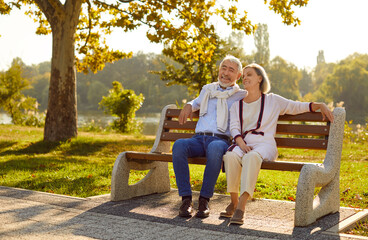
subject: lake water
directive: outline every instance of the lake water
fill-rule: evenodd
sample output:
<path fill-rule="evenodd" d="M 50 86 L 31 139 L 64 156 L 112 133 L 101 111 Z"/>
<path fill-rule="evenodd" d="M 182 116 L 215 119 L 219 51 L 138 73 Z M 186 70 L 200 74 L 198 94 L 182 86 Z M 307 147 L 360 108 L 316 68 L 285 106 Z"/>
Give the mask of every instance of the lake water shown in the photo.
<path fill-rule="evenodd" d="M 115 119 L 113 117 L 102 114 L 83 113 L 79 113 L 78 116 L 78 127 L 80 127 L 93 121 L 99 125 L 105 127 Z M 143 134 L 146 135 L 156 135 L 157 130 L 160 117 L 159 113 L 155 114 L 152 114 L 140 115 L 135 118 L 143 122 Z M 0 113 L 0 124 L 11 124 L 11 119 L 9 115 L 5 113 Z"/>

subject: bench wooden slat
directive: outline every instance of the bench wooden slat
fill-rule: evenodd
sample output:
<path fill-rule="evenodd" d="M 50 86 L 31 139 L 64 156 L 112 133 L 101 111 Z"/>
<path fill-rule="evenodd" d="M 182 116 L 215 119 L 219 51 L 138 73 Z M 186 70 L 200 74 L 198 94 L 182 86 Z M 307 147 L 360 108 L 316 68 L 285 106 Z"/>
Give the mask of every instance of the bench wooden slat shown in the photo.
<path fill-rule="evenodd" d="M 300 172 L 305 163 L 299 162 L 290 162 L 276 161 L 272 162 L 268 161 L 264 161 L 263 163 L 262 161 L 261 169 L 267 170 L 271 170 L 288 171 L 293 171 Z"/>
<path fill-rule="evenodd" d="M 178 121 L 169 120 L 165 120 L 163 125 L 164 129 L 169 129 L 186 130 L 190 130 L 194 131 L 195 128 L 197 123 L 196 121 L 187 121 L 185 124 L 181 125 L 180 125 Z"/>
<path fill-rule="evenodd" d="M 279 121 L 295 121 L 314 122 L 328 122 L 328 119 L 322 120 L 322 114 L 319 112 L 307 112 L 305 113 L 304 113 L 296 115 L 288 115 L 290 114 L 280 115 L 279 117 Z M 181 109 L 168 109 L 166 113 L 166 116 L 170 118 L 176 118 L 179 116 Z M 199 112 L 197 111 L 193 113 L 193 117 L 196 118 L 200 117 L 199 116 Z"/>
<path fill-rule="evenodd" d="M 151 153 L 131 152 L 126 152 L 126 157 L 129 161 L 133 161 L 138 160 L 136 161 L 142 162 L 142 160 L 151 161 L 173 162 L 172 161 L 172 156 L 171 154 L 163 153 Z M 264 161 L 262 164 L 261 169 L 269 170 L 292 171 L 296 171 L 300 172 L 305 163 L 298 162 L 294 162 L 278 161 L 270 162 Z M 206 158 L 204 157 L 200 157 L 196 158 L 188 158 L 188 163 L 191 164 L 205 165 L 206 163 Z"/>
<path fill-rule="evenodd" d="M 319 112 L 307 112 L 305 113 L 294 115 L 284 114 L 286 115 L 280 115 L 278 120 L 281 121 L 295 121 L 312 122 L 328 122 L 328 119 L 322 120 L 322 114 Z"/>
<path fill-rule="evenodd" d="M 303 135 L 323 136 L 328 136 L 329 134 L 329 130 L 330 126 L 324 125 L 308 125 L 282 124 L 278 124 L 276 129 L 276 133 L 279 134 Z"/>
<path fill-rule="evenodd" d="M 133 161 L 138 160 L 141 162 L 142 160 L 153 161 L 172 162 L 172 154 L 166 153 L 152 153 L 132 152 L 126 152 L 126 157 L 128 160 L 129 161 Z M 188 158 L 188 163 L 190 164 L 194 164 L 205 165 L 206 163 L 206 158 L 204 157 L 198 157 L 196 158 Z"/>
<path fill-rule="evenodd" d="M 327 149 L 327 144 L 328 140 L 324 139 L 320 139 L 300 138 L 288 138 L 276 137 L 275 139 L 276 141 L 277 147 L 286 148 L 314 149 L 321 150 Z M 193 134 L 191 133 L 182 133 L 164 132 L 161 136 L 161 140 L 166 141 L 174 141 L 181 138 L 189 138 L 193 136 Z"/>
<path fill-rule="evenodd" d="M 327 136 L 329 133 L 329 126 L 325 125 L 306 125 L 298 124 L 300 125 L 290 124 L 278 124 L 276 130 L 278 135 L 279 134 L 300 135 L 304 135 L 323 136 Z M 165 120 L 164 123 L 164 129 L 186 130 L 189 130 L 194 131 L 196 125 L 196 121 L 187 121 L 184 125 L 180 125 L 178 121 L 169 120 Z"/>
<path fill-rule="evenodd" d="M 191 133 L 181 133 L 167 132 L 163 132 L 160 139 L 163 141 L 176 141 L 177 139 L 184 138 L 190 138 L 195 134 Z"/>
<path fill-rule="evenodd" d="M 277 147 L 282 148 L 291 148 L 306 149 L 310 149 L 323 150 L 327 149 L 327 146 L 328 140 L 324 139 L 318 139 L 298 138 L 283 138 L 275 137 Z"/>
<path fill-rule="evenodd" d="M 179 116 L 181 109 L 167 109 L 166 116 L 166 117 L 173 118 L 177 118 Z M 193 117 L 195 118 L 199 118 L 199 111 L 197 111 L 193 113 Z"/>

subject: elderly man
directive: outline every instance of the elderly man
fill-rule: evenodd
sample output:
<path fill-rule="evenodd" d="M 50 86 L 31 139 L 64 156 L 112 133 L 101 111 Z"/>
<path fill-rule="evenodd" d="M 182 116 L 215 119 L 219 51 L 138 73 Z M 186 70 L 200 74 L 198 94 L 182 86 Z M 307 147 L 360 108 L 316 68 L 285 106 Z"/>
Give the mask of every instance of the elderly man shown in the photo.
<path fill-rule="evenodd" d="M 192 195 L 188 162 L 188 157 L 206 157 L 207 161 L 203 178 L 203 182 L 200 193 L 198 210 L 195 216 L 201 218 L 209 217 L 209 208 L 208 204 L 210 199 L 213 195 L 215 185 L 221 169 L 222 161 L 223 156 L 230 144 L 229 119 L 229 109 L 233 103 L 244 98 L 247 92 L 240 89 L 236 82 L 242 76 L 242 65 L 238 58 L 228 55 L 223 60 L 220 65 L 219 71 L 218 82 L 205 85 L 202 89 L 199 96 L 184 106 L 179 116 L 179 123 L 184 124 L 188 117 L 192 118 L 192 112 L 200 110 L 200 116 L 195 129 L 195 134 L 192 138 L 186 139 L 180 139 L 175 142 L 173 146 L 173 165 L 177 183 L 179 194 L 182 198 L 182 203 L 179 210 L 179 216 L 184 217 L 191 217 L 193 213 Z"/>

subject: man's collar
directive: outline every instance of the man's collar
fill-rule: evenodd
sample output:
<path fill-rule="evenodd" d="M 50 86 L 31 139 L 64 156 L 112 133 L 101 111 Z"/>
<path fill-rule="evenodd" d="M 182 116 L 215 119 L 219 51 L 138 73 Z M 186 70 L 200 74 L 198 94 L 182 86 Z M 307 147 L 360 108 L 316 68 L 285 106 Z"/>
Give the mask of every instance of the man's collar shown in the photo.
<path fill-rule="evenodd" d="M 218 90 L 224 91 L 225 90 L 229 90 L 233 89 L 233 88 L 235 84 L 231 86 L 230 86 L 225 89 L 220 86 L 220 84 L 218 84 L 217 89 Z"/>

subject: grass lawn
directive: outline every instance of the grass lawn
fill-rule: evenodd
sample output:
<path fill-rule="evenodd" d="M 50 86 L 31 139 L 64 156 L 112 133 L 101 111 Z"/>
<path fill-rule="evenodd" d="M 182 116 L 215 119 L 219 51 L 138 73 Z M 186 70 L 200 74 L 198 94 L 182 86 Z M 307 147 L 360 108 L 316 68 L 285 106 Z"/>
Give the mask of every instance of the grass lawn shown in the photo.
<path fill-rule="evenodd" d="M 110 193 L 111 175 L 114 162 L 119 153 L 130 150 L 148 152 L 152 147 L 155 136 L 128 135 L 109 133 L 93 133 L 80 131 L 78 138 L 66 142 L 54 143 L 42 142 L 43 136 L 43 129 L 39 128 L 8 125 L 0 125 L 0 185 L 80 197 L 86 197 Z M 368 158 L 367 154 L 368 146 L 365 141 L 357 142 L 351 142 L 345 139 L 342 154 L 340 176 L 341 206 L 360 208 L 368 208 Z M 294 201 L 299 173 L 261 170 L 257 184 L 254 197 L 272 199 Z M 322 162 L 326 151 L 309 150 L 279 149 L 279 160 Z M 199 191 L 201 186 L 204 166 L 190 165 L 192 189 Z M 221 172 L 216 187 L 216 192 L 226 194 L 226 175 Z M 131 173 L 130 183 L 137 182 L 144 176 L 145 172 L 136 171 Z M 169 164 L 171 186 L 176 188 L 175 177 L 171 164 Z"/>
<path fill-rule="evenodd" d="M 43 136 L 43 128 L 24 127 L 9 125 L 0 125 L 0 185 L 61 194 L 80 197 L 85 197 L 109 193 L 111 182 L 111 174 L 114 162 L 119 153 L 126 150 L 144 151 L 148 151 L 152 145 L 154 140 L 154 136 L 133 136 L 117 134 L 112 134 L 80 132 L 79 137 L 70 141 L 57 143 L 52 143 L 42 142 Z"/>

